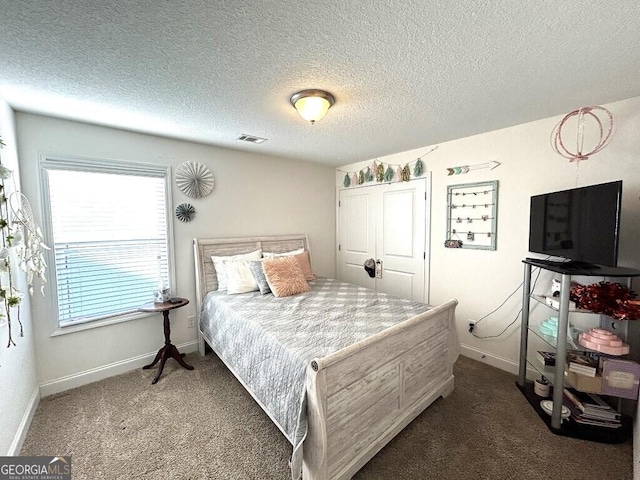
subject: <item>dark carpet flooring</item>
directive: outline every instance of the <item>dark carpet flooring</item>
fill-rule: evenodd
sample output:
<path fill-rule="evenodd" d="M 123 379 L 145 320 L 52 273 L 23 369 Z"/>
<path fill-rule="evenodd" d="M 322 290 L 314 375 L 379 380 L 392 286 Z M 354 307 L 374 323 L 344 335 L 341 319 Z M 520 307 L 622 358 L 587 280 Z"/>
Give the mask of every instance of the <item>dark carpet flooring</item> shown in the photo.
<path fill-rule="evenodd" d="M 156 370 L 138 370 L 42 399 L 22 449 L 21 455 L 72 455 L 73 479 L 287 479 L 291 445 L 215 355 L 190 354 L 184 359 L 196 368 L 190 372 L 169 361 L 158 384 L 150 385 Z M 474 479 L 541 479 L 626 480 L 632 478 L 632 443 L 607 445 L 552 435 L 516 387 L 514 375 L 461 356 L 455 366 L 455 391 L 447 398 L 438 400 L 405 429 L 355 475 L 358 480 Z"/>

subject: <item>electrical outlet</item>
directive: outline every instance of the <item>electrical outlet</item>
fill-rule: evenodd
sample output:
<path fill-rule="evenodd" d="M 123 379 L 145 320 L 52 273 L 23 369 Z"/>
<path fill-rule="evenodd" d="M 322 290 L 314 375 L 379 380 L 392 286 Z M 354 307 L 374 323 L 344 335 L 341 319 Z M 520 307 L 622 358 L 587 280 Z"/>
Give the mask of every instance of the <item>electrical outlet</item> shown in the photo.
<path fill-rule="evenodd" d="M 188 316 L 188 327 L 190 328 L 194 328 L 195 326 L 195 315 L 190 315 L 192 316 Z"/>
<path fill-rule="evenodd" d="M 474 329 L 475 329 L 476 321 L 474 320 L 469 319 L 468 321 L 469 329 L 469 333 L 473 333 Z"/>

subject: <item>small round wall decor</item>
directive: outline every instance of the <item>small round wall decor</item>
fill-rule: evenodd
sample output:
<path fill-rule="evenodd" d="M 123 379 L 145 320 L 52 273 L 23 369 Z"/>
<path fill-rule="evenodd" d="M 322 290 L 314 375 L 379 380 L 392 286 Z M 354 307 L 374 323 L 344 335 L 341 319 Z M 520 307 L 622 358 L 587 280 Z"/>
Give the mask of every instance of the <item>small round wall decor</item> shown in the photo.
<path fill-rule="evenodd" d="M 197 162 L 190 162 L 185 162 L 178 166 L 175 175 L 176 183 L 180 191 L 186 195 L 193 198 L 198 198 L 206 196 L 214 189 L 214 178 L 212 172 L 207 166 Z"/>
<path fill-rule="evenodd" d="M 189 222 L 194 218 L 195 214 L 195 209 L 192 205 L 187 203 L 184 203 L 177 206 L 175 212 L 178 219 L 183 222 Z"/>

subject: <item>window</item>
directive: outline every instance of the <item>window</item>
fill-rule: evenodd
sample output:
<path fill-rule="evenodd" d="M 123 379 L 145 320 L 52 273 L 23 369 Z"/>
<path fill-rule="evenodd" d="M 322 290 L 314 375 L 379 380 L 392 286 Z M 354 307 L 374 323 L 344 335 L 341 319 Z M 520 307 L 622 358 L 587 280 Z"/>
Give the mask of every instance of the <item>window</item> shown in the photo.
<path fill-rule="evenodd" d="M 47 156 L 40 161 L 43 187 L 45 226 L 52 251 L 55 279 L 51 278 L 52 296 L 57 308 L 59 327 L 117 317 L 136 312 L 138 307 L 153 300 L 153 293 L 161 280 L 170 287 L 171 282 L 169 201 L 170 181 L 169 167 L 137 163 L 63 158 L 54 158 Z"/>

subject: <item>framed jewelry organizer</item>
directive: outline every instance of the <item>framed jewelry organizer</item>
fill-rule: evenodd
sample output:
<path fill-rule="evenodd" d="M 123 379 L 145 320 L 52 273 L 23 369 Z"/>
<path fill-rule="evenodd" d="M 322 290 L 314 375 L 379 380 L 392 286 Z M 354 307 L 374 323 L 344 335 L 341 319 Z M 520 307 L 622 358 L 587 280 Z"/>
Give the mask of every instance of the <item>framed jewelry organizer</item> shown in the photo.
<path fill-rule="evenodd" d="M 473 249 L 496 250 L 497 246 L 497 216 L 498 180 L 493 181 L 451 185 L 447 186 L 447 238 L 444 245 L 449 248 L 464 248 Z"/>

